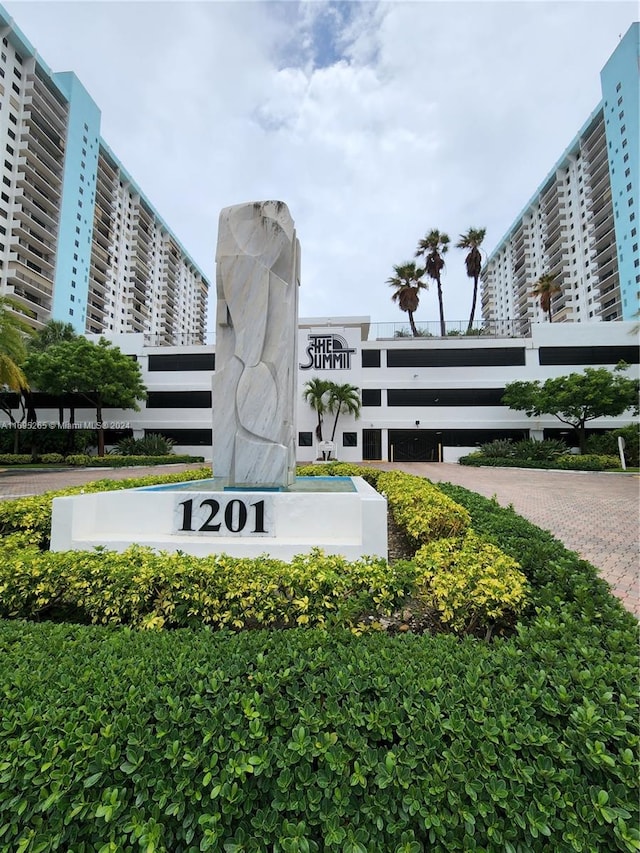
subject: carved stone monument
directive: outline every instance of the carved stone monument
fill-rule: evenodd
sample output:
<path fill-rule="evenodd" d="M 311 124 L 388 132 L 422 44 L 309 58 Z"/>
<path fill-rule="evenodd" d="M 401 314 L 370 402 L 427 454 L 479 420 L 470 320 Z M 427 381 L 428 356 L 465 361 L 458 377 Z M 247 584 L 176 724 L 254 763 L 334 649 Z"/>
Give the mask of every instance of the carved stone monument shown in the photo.
<path fill-rule="evenodd" d="M 300 271 L 300 251 L 293 221 L 286 205 L 279 201 L 264 201 L 226 207 L 220 213 L 216 262 L 217 313 L 216 318 L 216 370 L 214 379 L 213 436 L 213 472 L 234 487 L 288 487 L 295 479 L 295 436 L 298 294 Z"/>
<path fill-rule="evenodd" d="M 203 556 L 215 553 L 257 558 L 266 553 L 285 561 L 318 547 L 353 560 L 365 555 L 387 556 L 386 500 L 361 477 L 295 477 L 295 418 L 297 386 L 297 325 L 300 252 L 294 225 L 286 205 L 275 200 L 231 206 L 221 211 L 217 249 L 217 332 L 213 403 L 213 478 L 184 483 L 56 498 L 53 503 L 51 550 L 90 549 L 97 546 L 120 551 L 133 543 Z"/>

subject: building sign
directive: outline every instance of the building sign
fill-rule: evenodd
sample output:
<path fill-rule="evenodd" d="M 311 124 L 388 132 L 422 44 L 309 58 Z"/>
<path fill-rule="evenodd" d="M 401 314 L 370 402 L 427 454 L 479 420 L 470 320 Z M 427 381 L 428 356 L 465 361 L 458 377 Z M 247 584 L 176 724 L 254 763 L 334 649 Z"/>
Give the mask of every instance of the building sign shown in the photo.
<path fill-rule="evenodd" d="M 345 338 L 340 335 L 333 333 L 326 334 L 310 333 L 307 338 L 309 342 L 306 348 L 307 362 L 299 365 L 301 370 L 347 370 L 351 369 L 351 355 L 357 351 L 353 348 L 349 348 L 348 343 Z"/>

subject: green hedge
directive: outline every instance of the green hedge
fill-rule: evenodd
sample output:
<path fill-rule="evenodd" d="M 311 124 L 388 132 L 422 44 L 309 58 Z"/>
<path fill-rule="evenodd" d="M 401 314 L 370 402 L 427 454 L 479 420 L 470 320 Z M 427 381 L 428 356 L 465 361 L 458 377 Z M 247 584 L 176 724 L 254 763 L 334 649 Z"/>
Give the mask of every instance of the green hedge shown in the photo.
<path fill-rule="evenodd" d="M 77 454 L 66 457 L 66 463 L 73 466 L 84 466 L 110 468 L 136 466 L 150 466 L 170 464 L 190 464 L 204 461 L 204 457 L 196 456 L 175 454 L 163 456 L 130 456 L 108 455 L 103 457 L 89 456 L 82 454 Z"/>
<path fill-rule="evenodd" d="M 0 622 L 0 664 L 3 718 L 0 734 L 0 846 L 7 851 L 227 851 L 335 851 L 357 853 L 484 851 L 631 851 L 637 849 L 637 706 L 634 689 L 635 651 L 618 637 L 587 645 L 583 624 L 568 619 L 562 625 L 541 623 L 496 646 L 444 637 L 353 635 L 315 630 L 266 633 L 151 632 Z"/>
<path fill-rule="evenodd" d="M 499 457 L 485 456 L 480 451 L 460 458 L 459 464 L 468 466 L 483 467 L 510 467 L 536 469 L 599 471 L 620 469 L 620 461 L 618 457 L 589 454 L 585 455 L 565 455 L 549 461 L 526 459 L 516 459 L 512 457 Z"/>
<path fill-rule="evenodd" d="M 48 547 L 51 524 L 51 507 L 53 497 L 85 493 L 132 488 L 163 483 L 171 483 L 210 478 L 212 473 L 208 467 L 184 472 L 161 475 L 156 474 L 119 480 L 103 479 L 77 486 L 13 500 L 0 500 L 0 536 L 6 536 L 15 533 L 25 533 L 29 535 L 32 542 Z"/>
<path fill-rule="evenodd" d="M 594 568 L 511 510 L 458 487 L 442 484 L 442 492 L 467 511 L 473 531 L 517 560 L 531 587 L 531 604 L 515 634 L 488 644 L 471 637 L 367 634 L 360 636 L 334 628 L 231 633 L 225 630 L 133 631 L 121 628 L 0 621 L 0 850 L 17 851 L 192 853 L 199 851 L 318 851 L 349 853 L 445 853 L 468 850 L 511 853 L 637 851 L 640 847 L 638 796 L 638 722 L 637 623 L 609 593 Z"/>

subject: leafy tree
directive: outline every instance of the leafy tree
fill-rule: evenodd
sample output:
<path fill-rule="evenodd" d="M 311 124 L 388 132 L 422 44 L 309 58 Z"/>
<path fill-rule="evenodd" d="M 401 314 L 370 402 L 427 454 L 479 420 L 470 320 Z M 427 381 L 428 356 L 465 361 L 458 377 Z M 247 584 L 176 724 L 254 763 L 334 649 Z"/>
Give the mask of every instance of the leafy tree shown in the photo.
<path fill-rule="evenodd" d="M 550 323 L 552 321 L 552 314 L 551 303 L 553 296 L 561 292 L 561 288 L 556 282 L 554 277 L 549 274 L 544 274 L 538 280 L 530 294 L 538 299 L 539 304 L 542 311 L 547 314 Z"/>
<path fill-rule="evenodd" d="M 406 262 L 399 265 L 394 265 L 394 275 L 387 280 L 388 284 L 396 289 L 392 296 L 392 301 L 397 302 L 401 310 L 408 313 L 410 326 L 414 337 L 419 336 L 414 321 L 414 314 L 419 304 L 419 289 L 427 289 L 427 284 L 420 279 L 424 271 L 417 268 L 415 262 Z"/>
<path fill-rule="evenodd" d="M 338 384 L 331 382 L 328 393 L 327 410 L 332 413 L 336 413 L 331 436 L 331 441 L 334 441 L 336 431 L 339 417 L 342 412 L 353 414 L 357 420 L 359 416 L 361 407 L 361 402 L 358 388 L 350 384 Z"/>
<path fill-rule="evenodd" d="M 473 279 L 474 283 L 471 312 L 467 330 L 469 332 L 472 330 L 475 314 L 477 300 L 478 284 L 482 266 L 482 259 L 480 248 L 486 234 L 486 228 L 477 229 L 470 228 L 465 234 L 461 234 L 456 247 L 462 249 L 470 249 L 465 258 L 465 263 L 468 277 Z"/>
<path fill-rule="evenodd" d="M 319 442 L 323 441 L 322 427 L 323 423 L 323 417 L 327 410 L 328 394 L 330 383 L 326 380 L 315 377 L 305 383 L 303 394 L 304 399 L 309 403 L 311 407 L 317 414 L 318 421 L 315 431 L 316 438 Z"/>
<path fill-rule="evenodd" d="M 450 239 L 447 234 L 436 229 L 431 229 L 424 238 L 419 241 L 416 257 L 423 255 L 425 259 L 425 273 L 437 283 L 440 323 L 440 333 L 443 338 L 446 334 L 441 281 L 441 273 L 445 264 L 443 256 L 448 250 Z"/>
<path fill-rule="evenodd" d="M 98 456 L 104 456 L 103 408 L 110 407 L 139 410 L 137 401 L 146 398 L 146 390 L 142 382 L 141 372 L 139 364 L 102 337 L 97 344 L 81 337 L 51 345 L 42 352 L 32 352 L 25 363 L 25 371 L 32 382 L 39 390 L 54 394 L 74 394 L 84 398 L 96 411 L 98 446 Z"/>
<path fill-rule="evenodd" d="M 529 417 L 550 414 L 555 416 L 558 420 L 574 429 L 581 453 L 585 453 L 586 445 L 585 425 L 588 421 L 604 416 L 615 417 L 630 409 L 638 413 L 639 381 L 620 375 L 628 366 L 621 362 L 613 372 L 605 368 L 585 368 L 584 372 L 548 379 L 544 382 L 537 381 L 519 381 L 507 384 L 502 400 L 505 405 L 514 410 L 525 411 Z"/>
<path fill-rule="evenodd" d="M 78 336 L 72 324 L 55 320 L 50 320 L 30 340 L 28 346 L 29 352 L 42 352 L 51 346 L 66 341 L 75 340 Z M 69 421 L 72 425 L 75 421 L 75 406 L 70 406 Z M 59 405 L 59 422 L 61 426 L 64 422 L 64 407 Z M 67 451 L 71 451 L 73 444 L 73 436 L 69 434 L 68 439 Z"/>

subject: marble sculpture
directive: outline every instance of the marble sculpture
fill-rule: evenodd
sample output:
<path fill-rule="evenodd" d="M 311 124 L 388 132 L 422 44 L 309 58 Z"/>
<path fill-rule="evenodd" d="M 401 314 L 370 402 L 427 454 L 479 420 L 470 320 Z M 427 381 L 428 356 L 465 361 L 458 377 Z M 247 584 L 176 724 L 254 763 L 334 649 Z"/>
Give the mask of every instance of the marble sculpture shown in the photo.
<path fill-rule="evenodd" d="M 300 272 L 300 251 L 293 221 L 286 205 L 278 200 L 236 205 L 223 209 L 220 214 L 216 262 L 217 311 L 216 318 L 216 364 L 213 401 L 213 473 L 236 487 L 287 487 L 295 479 L 295 409 L 297 350 L 298 292 Z"/>

